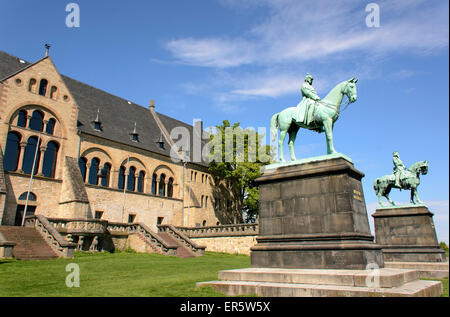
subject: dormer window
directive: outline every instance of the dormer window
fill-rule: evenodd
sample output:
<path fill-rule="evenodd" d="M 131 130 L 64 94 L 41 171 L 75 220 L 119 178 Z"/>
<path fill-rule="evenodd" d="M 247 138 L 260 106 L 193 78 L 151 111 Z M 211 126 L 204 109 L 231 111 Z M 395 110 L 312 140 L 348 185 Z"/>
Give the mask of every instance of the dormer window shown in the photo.
<path fill-rule="evenodd" d="M 156 142 L 158 146 L 160 149 L 164 149 L 164 145 L 165 145 L 162 134 L 161 132 L 160 137 L 157 142 Z"/>
<path fill-rule="evenodd" d="M 139 134 L 137 132 L 136 122 L 135 121 L 134 128 L 133 132 L 130 133 L 131 139 L 134 142 L 139 142 Z"/>
<path fill-rule="evenodd" d="M 94 129 L 95 130 L 99 132 L 103 131 L 102 130 L 102 124 L 100 120 L 99 114 L 99 110 L 98 108 L 96 119 L 93 121 Z"/>

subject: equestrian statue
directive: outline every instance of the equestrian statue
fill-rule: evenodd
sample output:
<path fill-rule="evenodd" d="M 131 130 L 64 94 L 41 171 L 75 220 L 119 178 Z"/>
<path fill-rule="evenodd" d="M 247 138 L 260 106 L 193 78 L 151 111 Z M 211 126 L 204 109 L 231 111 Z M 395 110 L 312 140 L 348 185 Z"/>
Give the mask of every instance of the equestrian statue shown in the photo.
<path fill-rule="evenodd" d="M 319 97 L 312 85 L 313 77 L 308 73 L 301 88 L 303 98 L 297 106 L 288 108 L 272 116 L 271 121 L 271 138 L 273 143 L 276 139 L 279 127 L 280 133 L 278 143 L 278 153 L 280 162 L 285 162 L 283 151 L 283 146 L 286 135 L 289 134 L 289 139 L 288 143 L 292 162 L 296 160 L 294 145 L 298 131 L 302 128 L 315 131 L 319 133 L 325 132 L 327 147 L 327 154 L 334 154 L 338 152 L 334 149 L 333 138 L 333 130 L 334 122 L 339 118 L 341 103 L 345 94 L 348 98 L 348 104 L 355 102 L 357 99 L 357 92 L 356 87 L 357 79 L 353 78 L 342 82 L 335 86 L 323 100 Z"/>
<path fill-rule="evenodd" d="M 428 172 L 428 161 L 423 161 L 417 162 L 407 169 L 401 160 L 398 151 L 393 151 L 393 162 L 394 166 L 393 173 L 376 179 L 373 185 L 376 195 L 377 195 L 380 206 L 384 206 L 382 202 L 383 195 L 390 202 L 393 207 L 395 204 L 389 196 L 391 189 L 394 188 L 402 189 L 411 191 L 410 200 L 410 204 L 424 204 L 418 197 L 417 188 L 420 183 L 420 175 L 426 175 Z"/>

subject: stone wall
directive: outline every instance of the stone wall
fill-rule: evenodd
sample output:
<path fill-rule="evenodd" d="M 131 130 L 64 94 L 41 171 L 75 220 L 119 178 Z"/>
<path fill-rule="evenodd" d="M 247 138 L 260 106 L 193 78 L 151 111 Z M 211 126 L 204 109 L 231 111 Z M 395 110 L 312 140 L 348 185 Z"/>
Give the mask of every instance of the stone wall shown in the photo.
<path fill-rule="evenodd" d="M 256 235 L 253 236 L 241 236 L 217 237 L 195 238 L 191 238 L 192 241 L 199 245 L 207 246 L 206 247 L 205 251 L 210 252 L 219 252 L 233 254 L 241 254 L 250 255 L 250 248 L 256 244 Z"/>

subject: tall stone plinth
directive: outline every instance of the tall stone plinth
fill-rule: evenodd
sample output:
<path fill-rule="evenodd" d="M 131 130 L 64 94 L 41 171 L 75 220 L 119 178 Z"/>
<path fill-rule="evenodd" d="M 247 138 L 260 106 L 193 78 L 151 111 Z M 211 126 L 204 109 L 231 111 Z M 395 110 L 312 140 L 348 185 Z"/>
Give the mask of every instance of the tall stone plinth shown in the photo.
<path fill-rule="evenodd" d="M 259 234 L 256 245 L 251 248 L 251 266 L 265 268 L 345 269 L 365 270 L 370 263 L 383 267 L 383 259 L 381 247 L 373 242 L 375 238 L 371 235 L 363 192 L 361 180 L 365 175 L 354 167 L 350 160 L 343 157 L 328 157 L 323 159 L 273 168 L 267 168 L 261 177 L 256 180 L 260 184 Z"/>
<path fill-rule="evenodd" d="M 375 235 L 377 244 L 381 245 L 386 262 L 445 262 L 446 260 L 444 251 L 440 249 L 439 243 L 437 238 L 433 220 L 433 215 L 426 206 L 422 205 L 409 205 L 411 206 L 389 207 L 378 208 L 372 216 L 374 219 Z"/>

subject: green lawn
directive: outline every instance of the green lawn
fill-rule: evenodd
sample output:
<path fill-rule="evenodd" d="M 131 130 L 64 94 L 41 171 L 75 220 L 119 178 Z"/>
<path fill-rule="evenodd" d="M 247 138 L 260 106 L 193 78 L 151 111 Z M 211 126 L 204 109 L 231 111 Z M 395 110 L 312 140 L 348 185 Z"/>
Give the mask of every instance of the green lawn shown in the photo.
<path fill-rule="evenodd" d="M 68 297 L 72 296 L 83 297 L 97 296 L 102 297 L 204 297 L 225 296 L 208 288 L 197 289 L 194 283 L 203 281 L 218 280 L 218 271 L 228 269 L 245 268 L 250 266 L 250 260 L 249 256 L 206 252 L 205 256 L 193 258 L 183 258 L 171 257 L 154 254 L 145 254 L 130 252 L 88 254 L 76 252 L 74 259 L 62 259 L 43 261 L 34 261 L 0 260 L 0 297 L 9 296 L 32 297 Z M 66 272 L 66 266 L 71 263 L 78 264 L 80 271 L 80 287 L 74 287 L 70 288 L 66 286 L 66 277 L 72 272 Z M 442 279 L 444 290 L 443 296 L 449 297 L 449 279 Z"/>
<path fill-rule="evenodd" d="M 0 260 L 0 296 L 41 297 L 39 296 L 54 297 L 61 296 L 66 297 L 73 296 L 88 297 L 92 296 L 109 297 L 137 297 L 141 296 L 150 297 L 184 297 L 223 296 L 223 294 L 215 292 L 210 288 L 196 289 L 195 282 L 217 280 L 219 270 L 250 267 L 250 260 L 248 256 L 205 252 L 205 256 L 193 258 L 183 258 L 171 257 L 154 254 L 144 254 L 127 252 L 113 253 L 106 253 L 90 254 L 76 253 L 75 259 L 62 259 L 42 261 L 34 261 Z M 72 272 L 66 272 L 66 264 L 77 263 L 80 270 L 80 287 L 74 287 L 70 288 L 66 286 L 66 277 Z"/>

